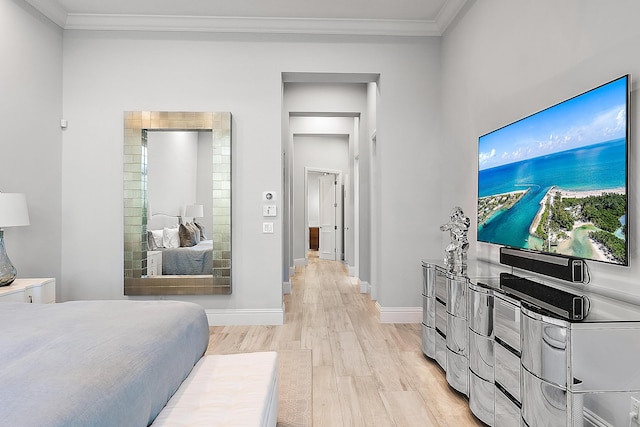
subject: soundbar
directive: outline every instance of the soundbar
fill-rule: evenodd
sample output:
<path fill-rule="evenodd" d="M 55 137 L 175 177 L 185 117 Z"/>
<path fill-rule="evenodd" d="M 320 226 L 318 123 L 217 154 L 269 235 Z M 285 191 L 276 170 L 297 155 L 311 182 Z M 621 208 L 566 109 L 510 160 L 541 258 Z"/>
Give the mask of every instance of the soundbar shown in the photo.
<path fill-rule="evenodd" d="M 572 282 L 584 282 L 585 278 L 585 267 L 584 260 L 568 256 L 552 254 L 546 254 L 505 247 L 500 247 L 500 263 L 529 271 Z"/>
<path fill-rule="evenodd" d="M 500 287 L 506 293 L 516 297 L 565 319 L 576 321 L 580 321 L 587 317 L 590 309 L 590 301 L 586 295 L 581 295 L 575 294 L 507 273 L 500 273 Z"/>

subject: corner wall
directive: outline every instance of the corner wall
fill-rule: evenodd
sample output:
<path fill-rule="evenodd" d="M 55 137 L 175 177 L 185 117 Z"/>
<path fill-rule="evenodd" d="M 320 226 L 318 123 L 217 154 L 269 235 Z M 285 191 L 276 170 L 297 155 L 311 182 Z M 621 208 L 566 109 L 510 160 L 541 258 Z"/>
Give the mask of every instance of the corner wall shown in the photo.
<path fill-rule="evenodd" d="M 451 208 L 458 204 L 472 220 L 470 256 L 498 263 L 497 247 L 476 242 L 477 140 L 479 136 L 627 73 L 632 73 L 631 143 L 629 193 L 630 268 L 618 267 L 590 261 L 592 290 L 629 300 L 640 301 L 640 288 L 636 278 L 640 276 L 638 209 L 640 202 L 637 168 L 640 163 L 640 150 L 635 149 L 639 137 L 638 126 L 640 96 L 637 89 L 640 78 L 640 57 L 634 54 L 640 49 L 640 28 L 637 24 L 637 17 L 640 13 L 640 3 L 630 0 L 618 1 L 614 4 L 576 0 L 557 2 L 550 0 L 531 2 L 511 2 L 503 0 L 476 1 L 443 37 L 442 51 L 443 81 L 442 104 L 444 139 L 443 162 L 444 170 L 454 171 L 443 184 L 441 217 L 445 218 Z"/>
<path fill-rule="evenodd" d="M 0 129 L 0 191 L 26 193 L 30 219 L 30 226 L 9 228 L 5 230 L 6 249 L 11 260 L 17 269 L 19 278 L 52 277 L 57 279 L 59 300 L 61 279 L 61 185 L 62 131 L 60 127 L 62 112 L 62 30 L 40 14 L 24 1 L 0 0 L 0 52 L 1 56 L 0 75 L 0 115 L 2 122 Z"/>

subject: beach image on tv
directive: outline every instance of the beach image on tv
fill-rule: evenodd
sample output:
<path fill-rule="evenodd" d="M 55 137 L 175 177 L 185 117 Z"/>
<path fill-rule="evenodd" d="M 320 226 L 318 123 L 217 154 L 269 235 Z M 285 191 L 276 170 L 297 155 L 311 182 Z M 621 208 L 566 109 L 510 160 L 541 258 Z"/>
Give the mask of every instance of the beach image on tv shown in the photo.
<path fill-rule="evenodd" d="M 627 265 L 626 221 L 627 217 L 627 76 L 621 78 L 490 133 L 479 138 L 478 209 L 478 241 L 550 253 L 555 253 L 611 263 Z"/>

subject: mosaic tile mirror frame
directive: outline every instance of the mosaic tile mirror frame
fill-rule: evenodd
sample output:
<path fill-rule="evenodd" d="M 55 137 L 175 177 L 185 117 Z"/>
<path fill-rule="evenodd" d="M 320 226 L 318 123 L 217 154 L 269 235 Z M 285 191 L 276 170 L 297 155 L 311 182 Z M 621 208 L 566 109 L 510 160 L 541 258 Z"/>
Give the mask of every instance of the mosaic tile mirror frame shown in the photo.
<path fill-rule="evenodd" d="M 227 112 L 169 112 L 129 111 L 124 114 L 124 294 L 129 296 L 142 295 L 198 295 L 231 294 L 231 114 Z M 162 275 L 151 275 L 148 269 L 148 240 L 147 231 L 148 211 L 147 134 L 151 131 L 211 131 L 213 143 L 212 203 L 213 229 L 207 231 L 207 238 L 213 241 L 213 263 L 212 274 L 180 276 Z"/>

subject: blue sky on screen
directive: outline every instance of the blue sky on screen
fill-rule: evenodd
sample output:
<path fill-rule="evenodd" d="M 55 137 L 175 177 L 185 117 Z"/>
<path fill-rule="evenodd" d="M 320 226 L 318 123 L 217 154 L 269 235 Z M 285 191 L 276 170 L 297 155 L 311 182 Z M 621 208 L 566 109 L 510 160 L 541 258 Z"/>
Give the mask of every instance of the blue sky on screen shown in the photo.
<path fill-rule="evenodd" d="M 556 105 L 483 136 L 479 140 L 479 169 L 481 170 L 593 144 L 626 137 L 626 101 L 627 95 L 626 76 Z"/>

